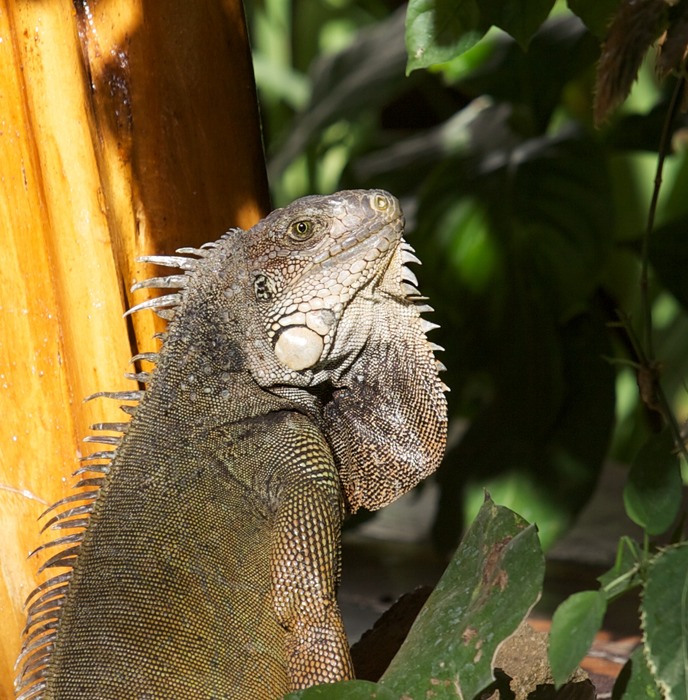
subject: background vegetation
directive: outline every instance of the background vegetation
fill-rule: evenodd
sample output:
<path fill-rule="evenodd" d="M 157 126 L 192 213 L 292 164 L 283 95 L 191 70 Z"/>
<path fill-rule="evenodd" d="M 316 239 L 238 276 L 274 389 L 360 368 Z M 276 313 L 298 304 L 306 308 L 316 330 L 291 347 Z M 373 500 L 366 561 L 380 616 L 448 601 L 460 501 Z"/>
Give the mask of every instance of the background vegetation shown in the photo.
<path fill-rule="evenodd" d="M 407 231 L 424 264 L 417 272 L 421 287 L 432 300 L 440 328 L 433 339 L 445 346 L 450 408 L 457 432 L 468 426 L 461 440 L 453 440 L 440 476 L 442 499 L 436 536 L 442 545 L 454 544 L 463 524 L 453 517 L 465 486 L 477 480 L 538 525 L 545 544 L 551 543 L 589 497 L 605 458 L 628 463 L 662 422 L 638 391 L 639 347 L 633 347 L 632 336 L 645 337 L 640 286 L 642 239 L 654 186 L 658 146 L 674 83 L 656 79 L 653 52 L 649 53 L 627 102 L 596 129 L 593 119 L 595 70 L 605 25 L 618 2 L 589 3 L 593 32 L 561 2 L 544 11 L 521 43 L 494 27 L 467 51 L 450 60 L 406 75 L 405 7 L 392 2 L 331 0 L 319 4 L 267 1 L 251 4 L 250 24 L 273 196 L 277 206 L 309 192 L 325 192 L 347 187 L 386 187 L 401 198 L 409 221 Z M 688 221 L 688 172 L 686 119 L 682 114 L 674 121 L 651 247 L 650 296 L 653 321 L 653 351 L 668 401 L 680 421 L 688 412 L 685 378 L 688 365 L 688 279 L 684 273 L 688 255 L 684 226 Z M 634 330 L 619 328 L 620 312 Z"/>
<path fill-rule="evenodd" d="M 453 436 L 437 480 L 442 488 L 433 536 L 439 548 L 452 548 L 475 512 L 482 488 L 538 526 L 544 547 L 555 541 L 589 498 L 607 459 L 630 465 L 624 498 L 628 516 L 645 529 L 644 542 L 621 541 L 615 568 L 601 580 L 601 589 L 570 598 L 555 617 L 551 654 L 556 677 L 561 681 L 586 650 L 609 602 L 637 585 L 645 589 L 644 642 L 629 691 L 672 697 L 686 697 L 686 655 L 671 657 L 679 676 L 663 679 L 656 651 L 686 644 L 688 611 L 679 591 L 685 591 L 688 563 L 680 532 L 682 424 L 688 412 L 685 377 L 688 366 L 688 122 L 680 107 L 685 98 L 683 75 L 688 3 L 658 0 L 478 1 L 415 0 L 407 9 L 396 2 L 331 0 L 317 4 L 268 0 L 250 5 L 250 24 L 273 196 L 277 206 L 303 194 L 352 187 L 384 187 L 400 197 L 408 217 L 408 235 L 424 263 L 418 272 L 421 289 L 431 298 L 440 328 L 432 339 L 444 346 Z M 673 531 L 674 548 L 658 549 L 652 537 Z M 653 635 L 665 625 L 672 628 L 661 645 Z M 652 598 L 661 587 L 672 601 Z M 665 618 L 650 621 L 662 605 Z M 665 48 L 648 50 L 659 38 Z"/>
<path fill-rule="evenodd" d="M 609 603 L 632 588 L 642 588 L 642 642 L 616 691 L 629 697 L 685 698 L 688 685 L 688 548 L 681 532 L 681 429 L 687 410 L 685 385 L 688 295 L 686 118 L 674 108 L 685 103 L 684 63 L 688 0 L 411 0 L 410 8 L 380 0 L 254 0 L 248 4 L 274 202 L 279 205 L 302 194 L 351 187 L 385 186 L 403 200 L 410 238 L 424 261 L 419 282 L 436 306 L 451 392 L 452 442 L 438 478 L 441 494 L 434 535 L 438 547 L 451 549 L 482 498 L 482 487 L 536 524 L 546 547 L 564 531 L 588 497 L 608 459 L 628 466 L 625 509 L 646 534 L 619 542 L 618 558 L 597 589 L 571 596 L 554 616 L 550 654 L 555 677 L 561 682 L 586 649 Z M 154 331 L 151 320 L 122 321 L 131 282 L 148 274 L 134 263 L 135 257 L 200 243 L 229 225 L 251 226 L 266 210 L 267 198 L 241 8 L 237 1 L 156 5 L 139 0 L 113 2 L 0 0 L 2 114 L 0 218 L 6 245 L 0 285 L 0 367 L 2 411 L 0 450 L 0 603 L 6 624 L 0 637 L 0 697 L 10 698 L 26 595 L 36 584 L 37 561 L 25 557 L 36 545 L 36 515 L 68 491 L 87 425 L 108 420 L 107 411 L 80 401 L 93 392 L 127 388 L 120 371 Z M 414 663 L 394 663 L 382 685 L 347 687 L 345 697 L 424 696 L 428 689 L 453 695 L 478 656 L 466 697 L 486 681 L 485 662 L 537 596 L 543 565 L 534 527 L 489 501 L 483 507 L 403 651 Z M 662 52 L 649 48 L 664 33 Z"/>

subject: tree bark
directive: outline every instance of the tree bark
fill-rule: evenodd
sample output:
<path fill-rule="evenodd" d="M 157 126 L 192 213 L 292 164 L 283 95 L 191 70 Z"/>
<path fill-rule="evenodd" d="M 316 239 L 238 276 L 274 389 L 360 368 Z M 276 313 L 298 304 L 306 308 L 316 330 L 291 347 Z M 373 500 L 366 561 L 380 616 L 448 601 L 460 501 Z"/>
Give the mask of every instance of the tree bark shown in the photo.
<path fill-rule="evenodd" d="M 39 536 L 38 515 L 57 498 L 68 495 L 89 423 L 125 418 L 110 401 L 81 402 L 96 391 L 136 389 L 122 374 L 135 351 L 155 349 L 151 334 L 161 329 L 147 313 L 123 320 L 122 313 L 131 303 L 129 286 L 155 272 L 134 262 L 138 255 L 162 253 L 216 239 L 230 226 L 248 227 L 268 211 L 268 195 L 253 77 L 242 6 L 240 0 L 172 0 L 162 3 L 139 0 L 49 0 L 0 0 L 0 223 L 3 257 L 0 273 L 0 530 L 0 607 L 3 623 L 0 633 L 0 700 L 13 697 L 12 680 L 24 622 L 23 601 L 37 583 L 38 556 L 27 561 L 27 553 L 47 538 Z"/>

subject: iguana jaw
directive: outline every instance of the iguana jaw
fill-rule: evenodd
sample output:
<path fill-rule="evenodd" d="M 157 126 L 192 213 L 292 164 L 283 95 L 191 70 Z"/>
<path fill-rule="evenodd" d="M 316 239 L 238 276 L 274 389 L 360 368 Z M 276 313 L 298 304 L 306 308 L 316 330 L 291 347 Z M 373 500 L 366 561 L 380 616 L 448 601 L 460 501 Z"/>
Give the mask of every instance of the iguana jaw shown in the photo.
<path fill-rule="evenodd" d="M 269 332 L 273 340 L 276 358 L 285 366 L 294 370 L 309 369 L 322 362 L 337 364 L 338 357 L 333 357 L 334 341 L 348 305 L 356 294 L 366 294 L 366 289 L 372 289 L 382 282 L 387 270 L 399 247 L 404 218 L 400 215 L 388 225 L 345 250 L 330 249 L 328 258 L 321 265 L 321 280 L 331 269 L 333 284 L 321 287 L 314 296 L 301 302 L 295 312 L 282 315 L 277 322 L 273 322 Z M 366 319 L 360 318 L 357 325 L 359 333 L 366 333 Z M 351 357 L 353 347 L 348 345 L 344 354 Z M 404 294 L 400 287 L 398 292 Z"/>

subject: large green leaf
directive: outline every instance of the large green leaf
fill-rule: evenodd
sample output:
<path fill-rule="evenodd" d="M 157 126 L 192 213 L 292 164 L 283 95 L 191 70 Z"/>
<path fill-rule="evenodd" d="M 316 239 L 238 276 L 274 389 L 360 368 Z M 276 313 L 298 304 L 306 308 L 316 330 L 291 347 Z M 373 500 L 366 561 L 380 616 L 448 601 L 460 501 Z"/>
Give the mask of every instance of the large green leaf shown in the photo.
<path fill-rule="evenodd" d="M 647 660 L 651 671 L 661 688 L 664 700 L 686 700 L 688 696 L 688 541 L 679 545 L 667 548 L 655 556 L 649 564 L 641 608 L 641 619 Z"/>
<path fill-rule="evenodd" d="M 472 153 L 467 149 L 455 160 L 444 162 L 428 181 L 427 199 L 436 210 L 442 203 L 446 207 L 457 207 L 457 193 L 473 197 L 488 215 L 491 237 L 502 251 L 508 274 L 521 289 L 509 289 L 506 300 L 514 306 L 507 313 L 507 317 L 532 300 L 549 306 L 557 321 L 566 319 L 586 305 L 590 295 L 599 283 L 611 252 L 614 216 L 609 204 L 612 192 L 603 147 L 585 132 L 572 128 L 563 129 L 557 135 L 528 139 L 514 145 L 515 134 L 495 128 L 496 114 L 484 111 L 471 126 Z M 419 216 L 426 217 L 425 198 Z M 495 143 L 494 136 L 502 138 L 502 143 Z M 519 298 L 519 292 L 528 294 L 527 298 Z M 453 234 L 461 237 L 462 231 L 458 229 Z"/>
<path fill-rule="evenodd" d="M 615 394 L 615 371 L 603 357 L 610 354 L 608 334 L 603 321 L 594 314 L 585 314 L 571 320 L 558 334 L 561 363 L 557 369 L 563 381 L 557 405 L 550 402 L 552 388 L 539 399 L 538 390 L 546 388 L 546 381 L 540 380 L 540 372 L 552 371 L 544 362 L 530 373 L 533 394 L 513 388 L 510 394 L 512 400 L 488 409 L 489 413 L 473 423 L 463 440 L 449 458 L 451 465 L 457 467 L 450 475 L 443 473 L 441 483 L 453 486 L 451 476 L 465 479 L 466 463 L 476 470 L 470 490 L 469 513 L 475 500 L 478 485 L 487 488 L 496 500 L 520 513 L 528 520 L 537 524 L 543 547 L 546 551 L 570 524 L 573 517 L 587 501 L 596 483 L 601 464 L 606 454 L 614 422 Z M 443 527 L 456 518 L 456 509 L 442 499 L 439 515 L 443 518 Z M 524 415 L 544 426 L 546 431 L 539 433 L 520 422 Z M 496 466 L 505 470 L 494 476 Z M 525 361 L 522 366 L 524 370 L 531 367 Z M 531 408 L 529 399 L 537 404 Z M 509 402 L 513 407 L 508 415 Z"/>
<path fill-rule="evenodd" d="M 554 4 L 554 0 L 511 0 L 507 2 L 500 0 L 470 0 L 409 0 L 406 27 L 406 43 L 408 54 L 407 72 L 452 60 L 474 46 L 491 26 L 499 27 L 513 37 L 523 49 L 527 48 L 533 35 L 547 18 Z"/>
<path fill-rule="evenodd" d="M 674 452 L 674 442 L 670 429 L 665 429 L 662 433 L 652 435 L 641 449 L 632 464 L 624 491 L 624 501 L 627 513 L 632 520 L 644 528 L 651 535 L 661 534 L 671 525 L 677 514 L 680 507 L 682 492 L 682 482 L 678 457 Z"/>
<path fill-rule="evenodd" d="M 431 697 L 451 697 L 472 698 L 492 681 L 492 662 L 499 644 L 514 632 L 539 596 L 544 570 L 544 561 L 535 528 L 511 511 L 496 505 L 488 498 L 466 535 L 450 565 L 415 622 L 407 638 L 380 682 L 399 696 L 418 698 Z"/>
<path fill-rule="evenodd" d="M 575 131 L 554 139 L 535 139 L 525 143 L 511 155 L 509 176 L 506 185 L 507 211 L 516 217 L 515 230 L 517 242 L 528 256 L 528 262 L 544 290 L 548 290 L 561 313 L 566 314 L 590 294 L 598 283 L 606 260 L 611 250 L 612 217 L 609 208 L 611 190 L 602 150 L 594 141 Z"/>
<path fill-rule="evenodd" d="M 605 358 L 611 354 L 609 334 L 602 314 L 595 309 L 587 313 L 579 314 L 559 329 L 559 334 L 562 350 L 562 371 L 564 386 L 562 401 L 546 446 L 542 471 L 550 499 L 563 514 L 576 513 L 587 501 L 597 481 L 597 477 L 607 453 L 615 421 L 616 397 L 615 393 L 616 375 L 614 368 Z"/>
<path fill-rule="evenodd" d="M 494 397 L 486 407 L 474 417 L 467 432 L 456 447 L 446 458 L 438 478 L 442 491 L 433 536 L 440 547 L 451 547 L 465 524 L 461 516 L 462 486 L 472 479 L 478 487 L 495 488 L 511 507 L 518 508 L 519 499 L 530 496 L 532 500 L 529 514 L 545 524 L 551 510 L 543 501 L 548 498 L 547 483 L 551 480 L 542 460 L 544 445 L 560 410 L 563 394 L 561 351 L 556 329 L 550 313 L 537 294 L 532 294 L 525 280 L 513 283 L 512 303 L 501 302 L 499 327 L 501 334 L 494 349 L 496 355 L 489 364 L 496 383 Z M 517 471 L 526 471 L 525 477 L 514 476 Z M 559 534 L 561 521 L 553 527 Z M 567 512 L 564 508 L 560 515 L 566 520 Z M 546 539 L 551 543 L 551 528 Z"/>
<path fill-rule="evenodd" d="M 316 686 L 286 695 L 284 700 L 398 700 L 398 695 L 380 685 L 368 681 L 354 680 Z"/>
<path fill-rule="evenodd" d="M 577 17 L 564 14 L 549 18 L 532 38 L 527 52 L 523 52 L 516 42 L 505 36 L 496 37 L 491 43 L 494 47 L 490 58 L 473 70 L 457 77 L 460 88 L 471 96 L 488 95 L 497 100 L 511 105 L 516 111 L 511 120 L 513 128 L 525 136 L 533 136 L 546 133 L 555 110 L 561 107 L 562 94 L 575 78 L 589 72 L 599 55 L 599 44 Z M 499 150 L 499 144 L 494 144 L 494 150 Z"/>
<path fill-rule="evenodd" d="M 503 131 L 494 127 L 495 114 L 486 112 L 471 126 L 474 152 L 443 164 L 428 181 L 428 190 L 422 201 L 419 216 L 429 227 L 422 232 L 435 239 L 435 257 L 439 253 L 444 257 L 436 263 L 445 269 L 454 264 L 453 245 L 460 249 L 463 227 L 437 229 L 435 223 L 446 223 L 449 211 L 463 206 L 457 192 L 473 199 L 487 215 L 488 236 L 483 235 L 502 262 L 492 286 L 502 297 L 503 309 L 496 319 L 493 308 L 483 322 L 491 325 L 502 318 L 509 324 L 517 316 L 536 316 L 534 331 L 547 323 L 540 311 L 547 306 L 555 324 L 566 320 L 587 306 L 590 295 L 599 283 L 612 249 L 613 213 L 609 206 L 611 188 L 603 150 L 595 140 L 578 130 L 564 130 L 556 136 L 530 139 L 514 146 Z M 445 212 L 443 221 L 438 222 L 427 215 L 441 209 Z M 503 144 L 483 139 L 483 128 L 486 136 L 503 138 Z M 457 299 L 456 287 L 442 291 Z M 511 357 L 499 351 L 500 364 Z M 524 334 L 532 330 L 516 323 Z M 433 254 L 428 245 L 423 259 Z M 532 340 L 533 349 L 537 352 L 537 341 Z M 499 336 L 505 344 L 502 328 Z"/>
<path fill-rule="evenodd" d="M 555 684 L 559 686 L 566 682 L 577 667 L 589 649 L 596 634 L 600 629 L 607 604 L 603 591 L 584 591 L 572 595 L 559 606 L 553 615 L 550 636 L 549 659 Z"/>
<path fill-rule="evenodd" d="M 499 474 L 526 471 L 525 483 L 540 491 L 544 507 L 539 509 L 538 524 L 546 524 L 543 515 L 553 524 L 545 539 L 555 538 L 590 495 L 613 429 L 615 378 L 613 369 L 603 358 L 609 354 L 608 331 L 590 303 L 611 251 L 612 217 L 608 203 L 610 191 L 602 150 L 596 142 L 580 132 L 565 132 L 553 137 L 528 140 L 515 149 L 486 147 L 485 158 L 463 159 L 439 169 L 428 185 L 428 207 L 422 206 L 419 215 L 428 226 L 417 246 L 425 263 L 423 285 L 443 316 L 439 342 L 456 348 L 448 360 L 450 385 L 461 386 L 467 368 L 488 373 L 491 380 L 481 411 L 476 411 L 468 431 L 446 460 L 439 477 L 443 492 L 434 535 L 448 546 L 462 524 L 457 516 L 463 484 L 472 479 L 482 486 Z M 472 237 L 483 263 L 480 285 L 468 284 L 461 257 L 468 235 Z M 463 212 L 468 199 L 481 216 L 454 217 L 461 225 L 447 227 L 451 212 Z M 558 522 L 551 521 L 552 506 L 558 510 Z M 456 192 L 466 193 L 463 199 L 456 198 Z"/>

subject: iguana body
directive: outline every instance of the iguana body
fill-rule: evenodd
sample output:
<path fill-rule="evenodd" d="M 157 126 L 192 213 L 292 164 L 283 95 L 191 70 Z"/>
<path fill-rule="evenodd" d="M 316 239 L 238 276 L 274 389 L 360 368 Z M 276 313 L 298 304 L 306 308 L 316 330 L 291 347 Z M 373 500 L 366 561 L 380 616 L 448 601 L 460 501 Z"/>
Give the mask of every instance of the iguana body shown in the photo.
<path fill-rule="evenodd" d="M 153 257 L 151 262 L 184 268 L 185 274 L 150 280 L 138 286 L 181 289 L 144 304 L 171 319 L 160 354 L 141 358 L 156 362 L 145 391 L 108 395 L 121 400 L 137 400 L 130 423 L 95 426 L 109 433 L 90 438 L 114 448 L 88 457 L 79 491 L 54 506 L 49 525 L 68 534 L 48 544 L 59 549 L 43 568 L 66 567 L 32 593 L 18 685 L 18 698 L 73 700 L 276 698 L 293 689 L 352 677 L 352 667 L 337 602 L 340 530 L 345 508 L 379 507 L 399 496 L 436 467 L 443 451 L 446 429 L 445 401 L 432 351 L 406 263 L 414 257 L 401 237 L 404 222 L 396 200 L 383 191 L 349 191 L 326 197 L 307 197 L 273 213 L 248 232 L 234 230 L 188 257 Z"/>

